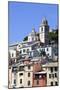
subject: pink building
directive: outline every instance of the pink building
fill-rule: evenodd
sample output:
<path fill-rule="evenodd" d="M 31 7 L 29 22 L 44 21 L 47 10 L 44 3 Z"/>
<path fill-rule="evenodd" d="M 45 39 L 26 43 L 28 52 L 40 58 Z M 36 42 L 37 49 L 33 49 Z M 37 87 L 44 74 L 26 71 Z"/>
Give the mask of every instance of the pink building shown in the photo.
<path fill-rule="evenodd" d="M 33 75 L 33 87 L 39 87 L 37 86 L 42 87 L 43 87 L 47 85 L 47 83 L 46 72 L 42 71 L 40 72 L 35 72 Z"/>
<path fill-rule="evenodd" d="M 41 64 L 40 63 L 37 63 L 33 64 L 33 82 L 32 80 L 33 84 L 32 86 L 35 87 L 39 87 L 37 86 L 42 87 L 46 86 L 47 83 L 46 72 L 42 70 Z"/>

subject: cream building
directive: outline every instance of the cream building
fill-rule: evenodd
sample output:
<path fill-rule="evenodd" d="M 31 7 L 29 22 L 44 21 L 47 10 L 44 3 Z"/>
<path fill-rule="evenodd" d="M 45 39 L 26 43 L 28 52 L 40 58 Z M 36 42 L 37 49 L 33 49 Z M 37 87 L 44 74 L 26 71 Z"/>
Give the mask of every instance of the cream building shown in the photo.
<path fill-rule="evenodd" d="M 47 86 L 57 86 L 58 84 L 58 74 L 59 76 L 58 71 L 58 62 L 50 62 L 44 65 L 42 65 L 43 70 L 46 70 L 47 74 Z"/>
<path fill-rule="evenodd" d="M 11 88 L 12 88 L 12 67 L 9 67 L 8 72 L 8 87 Z"/>
<path fill-rule="evenodd" d="M 33 66 L 32 66 L 32 63 L 31 64 L 21 64 L 16 67 L 13 67 L 11 73 L 9 76 L 11 75 L 11 78 L 9 77 L 9 79 L 11 83 L 10 83 L 10 86 L 9 86 L 10 88 L 19 88 L 19 87 L 22 87 L 23 88 L 23 87 L 32 87 L 32 78 L 33 78 Z M 10 72 L 10 71 L 9 72 Z M 10 79 L 11 79 L 11 80 Z"/>

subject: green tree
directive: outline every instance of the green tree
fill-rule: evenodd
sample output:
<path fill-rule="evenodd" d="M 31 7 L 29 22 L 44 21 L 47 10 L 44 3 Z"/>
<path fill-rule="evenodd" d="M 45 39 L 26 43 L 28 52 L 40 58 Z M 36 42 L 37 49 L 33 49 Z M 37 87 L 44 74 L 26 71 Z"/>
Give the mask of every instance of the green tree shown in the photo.
<path fill-rule="evenodd" d="M 26 36 L 23 40 L 23 41 L 27 41 L 28 40 L 28 36 Z"/>
<path fill-rule="evenodd" d="M 49 32 L 48 34 L 49 42 L 54 41 L 56 43 L 58 43 L 58 30 L 55 30 L 55 32 Z"/>

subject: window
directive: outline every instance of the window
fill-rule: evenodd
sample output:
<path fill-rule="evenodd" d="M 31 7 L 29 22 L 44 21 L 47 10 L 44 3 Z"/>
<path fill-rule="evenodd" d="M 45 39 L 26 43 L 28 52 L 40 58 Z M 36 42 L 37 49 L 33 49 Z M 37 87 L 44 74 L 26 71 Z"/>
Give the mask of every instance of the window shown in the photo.
<path fill-rule="evenodd" d="M 16 72 L 17 71 L 17 67 L 13 67 L 12 70 L 12 72 Z"/>
<path fill-rule="evenodd" d="M 14 56 L 13 52 L 12 54 L 12 58 Z"/>
<path fill-rule="evenodd" d="M 48 47 L 47 50 L 48 52 Z"/>
<path fill-rule="evenodd" d="M 43 32 L 43 28 L 41 28 L 42 33 Z"/>
<path fill-rule="evenodd" d="M 22 76 L 23 74 L 24 73 L 20 73 L 19 76 Z"/>
<path fill-rule="evenodd" d="M 20 51 L 20 55 L 22 53 L 21 49 Z"/>
<path fill-rule="evenodd" d="M 16 84 L 16 79 L 14 79 L 14 84 Z"/>
<path fill-rule="evenodd" d="M 39 84 L 39 80 L 37 80 L 37 86 Z"/>
<path fill-rule="evenodd" d="M 25 49 L 23 49 L 23 52 L 25 52 Z"/>
<path fill-rule="evenodd" d="M 49 56 L 49 52 L 47 55 Z"/>
<path fill-rule="evenodd" d="M 30 81 L 28 81 L 28 87 L 30 85 Z"/>
<path fill-rule="evenodd" d="M 58 82 L 55 82 L 55 85 L 58 86 Z"/>
<path fill-rule="evenodd" d="M 32 42 L 34 39 L 35 38 L 32 38 Z"/>
<path fill-rule="evenodd" d="M 24 66 L 19 66 L 19 71 L 24 71 Z"/>
<path fill-rule="evenodd" d="M 30 69 L 30 66 L 28 66 L 28 69 Z"/>
<path fill-rule="evenodd" d="M 57 69 L 59 68 L 55 67 L 55 71 L 59 70 Z"/>
<path fill-rule="evenodd" d="M 57 73 L 55 73 L 55 77 L 57 77 Z"/>
<path fill-rule="evenodd" d="M 49 68 L 51 69 L 51 72 L 53 72 L 53 67 Z"/>
<path fill-rule="evenodd" d="M 30 77 L 30 73 L 28 73 L 28 77 Z"/>
<path fill-rule="evenodd" d="M 27 52 L 29 52 L 29 49 L 27 49 Z"/>
<path fill-rule="evenodd" d="M 52 78 L 54 78 L 54 74 L 52 74 Z"/>
<path fill-rule="evenodd" d="M 49 78 L 51 78 L 51 74 L 49 74 Z"/>
<path fill-rule="evenodd" d="M 35 75 L 35 79 L 39 79 L 39 75 Z"/>
<path fill-rule="evenodd" d="M 22 83 L 22 79 L 20 79 L 20 85 Z"/>
<path fill-rule="evenodd" d="M 42 78 L 42 75 L 39 75 L 39 78 Z"/>
<path fill-rule="evenodd" d="M 51 86 L 53 86 L 53 82 L 51 82 Z"/>

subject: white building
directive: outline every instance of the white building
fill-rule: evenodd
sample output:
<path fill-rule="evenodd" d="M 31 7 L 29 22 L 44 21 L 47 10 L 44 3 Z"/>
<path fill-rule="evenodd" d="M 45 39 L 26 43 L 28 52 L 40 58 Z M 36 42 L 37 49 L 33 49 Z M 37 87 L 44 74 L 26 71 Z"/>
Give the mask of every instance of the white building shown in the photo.
<path fill-rule="evenodd" d="M 17 54 L 16 50 L 10 49 L 9 50 L 9 59 L 13 61 L 14 62 L 16 62 Z"/>
<path fill-rule="evenodd" d="M 58 62 L 50 62 L 48 63 L 44 64 L 46 65 L 42 65 L 43 70 L 46 70 L 47 74 L 47 86 L 57 86 L 58 84 L 58 74 L 59 76 L 58 71 Z"/>
<path fill-rule="evenodd" d="M 58 58 L 58 50 L 57 46 L 53 47 L 52 45 L 49 45 L 45 46 L 39 46 L 41 47 L 36 50 L 40 51 L 38 52 L 45 51 L 46 55 L 51 59 L 55 60 L 55 62 Z"/>
<path fill-rule="evenodd" d="M 38 41 L 38 38 L 37 33 L 36 33 L 34 28 L 33 27 L 32 31 L 28 36 L 28 42 Z"/>
<path fill-rule="evenodd" d="M 28 42 L 25 44 L 20 44 L 22 43 L 18 44 L 17 49 L 18 52 L 19 50 L 20 55 L 24 55 L 25 56 L 26 55 L 33 50 L 39 47 L 40 46 L 39 41 L 36 41 L 32 42 Z"/>
<path fill-rule="evenodd" d="M 36 33 L 34 28 L 33 27 L 32 31 L 28 36 L 28 42 L 37 41 L 39 40 L 41 43 L 48 44 L 49 39 L 48 38 L 49 27 L 48 22 L 46 19 L 47 18 L 43 18 L 41 25 L 40 24 L 38 35 L 37 32 Z"/>
<path fill-rule="evenodd" d="M 11 49 L 9 50 L 10 56 L 12 59 L 15 58 L 16 58 L 16 50 Z"/>

